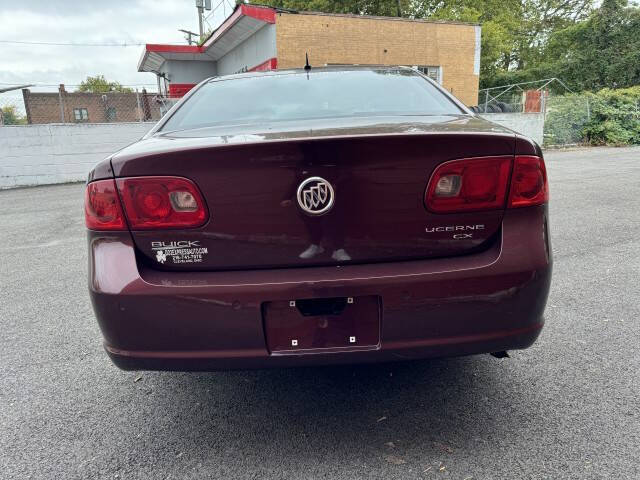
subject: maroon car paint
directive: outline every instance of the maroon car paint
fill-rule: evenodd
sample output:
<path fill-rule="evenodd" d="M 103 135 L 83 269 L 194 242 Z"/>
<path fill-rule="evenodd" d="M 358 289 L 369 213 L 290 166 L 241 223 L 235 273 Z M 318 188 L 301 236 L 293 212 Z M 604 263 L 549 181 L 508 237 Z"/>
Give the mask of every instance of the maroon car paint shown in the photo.
<path fill-rule="evenodd" d="M 435 167 L 445 161 L 473 156 L 513 156 L 516 142 L 513 134 L 474 117 L 462 116 L 441 117 L 386 117 L 375 122 L 359 120 L 314 121 L 312 130 L 299 131 L 288 125 L 273 125 L 268 133 L 249 132 L 229 144 L 229 139 L 238 136 L 227 128 L 195 131 L 151 137 L 119 152 L 111 159 L 115 175 L 121 177 L 154 174 L 187 177 L 197 184 L 206 199 L 211 216 L 210 221 L 199 229 L 133 232 L 138 251 L 151 263 L 156 263 L 153 242 L 196 241 L 208 252 L 198 264 L 174 264 L 170 261 L 156 267 L 175 270 L 217 270 L 329 265 L 338 263 L 330 257 L 335 249 L 344 248 L 351 257 L 350 264 L 430 258 L 472 252 L 493 236 L 500 227 L 504 208 L 491 211 L 443 215 L 429 212 L 423 206 L 425 187 Z M 330 214 L 313 219 L 301 211 L 296 202 L 296 189 L 304 178 L 320 176 L 333 184 L 337 201 Z M 309 260 L 298 257 L 309 245 L 321 243 L 325 246 L 325 252 Z M 456 226 L 480 226 L 465 238 L 455 238 L 449 228 Z"/>
<path fill-rule="evenodd" d="M 122 369 L 215 370 L 384 361 L 492 352 L 529 347 L 539 335 L 551 280 L 552 258 L 548 230 L 547 205 L 483 212 L 437 215 L 427 211 L 422 200 L 431 173 L 441 162 L 466 157 L 530 155 L 542 156 L 538 145 L 526 138 L 471 115 L 336 119 L 246 127 L 209 128 L 168 134 L 155 132 L 97 165 L 88 181 L 126 176 L 171 175 L 191 178 L 203 192 L 211 217 L 206 225 L 197 229 L 148 232 L 88 232 L 90 297 L 112 361 Z M 323 233 L 343 229 L 345 246 L 353 260 L 332 260 L 328 252 L 309 261 L 297 256 L 309 242 L 304 217 L 300 214 L 292 193 L 303 178 L 320 174 L 336 185 L 337 205 L 326 216 L 315 218 Z M 210 252 L 202 263 L 172 266 L 156 263 L 152 242 L 196 242 Z M 321 314 L 306 325 L 290 304 L 305 299 L 345 298 L 353 297 L 355 309 L 324 322 Z M 484 225 L 471 239 L 455 239 L 447 226 Z M 361 341 L 346 345 L 346 334 L 355 332 Z M 292 336 L 300 336 L 298 348 L 286 348 Z M 369 321 L 356 321 L 364 315 Z"/>
<path fill-rule="evenodd" d="M 222 272 L 166 272 L 152 269 L 136 261 L 136 249 L 129 234 L 89 232 L 89 278 L 92 304 L 105 339 L 105 346 L 114 363 L 123 369 L 157 369 L 200 370 L 382 361 L 480 353 L 529 347 L 535 341 L 543 324 L 543 314 L 551 279 L 551 256 L 547 231 L 547 207 L 541 206 L 506 211 L 499 238 L 482 252 L 449 258 L 359 265 Z M 378 295 L 382 296 L 381 337 L 379 348 L 367 351 L 342 351 L 334 353 L 273 355 L 267 350 L 261 306 L 264 302 L 316 297 L 359 296 Z"/>

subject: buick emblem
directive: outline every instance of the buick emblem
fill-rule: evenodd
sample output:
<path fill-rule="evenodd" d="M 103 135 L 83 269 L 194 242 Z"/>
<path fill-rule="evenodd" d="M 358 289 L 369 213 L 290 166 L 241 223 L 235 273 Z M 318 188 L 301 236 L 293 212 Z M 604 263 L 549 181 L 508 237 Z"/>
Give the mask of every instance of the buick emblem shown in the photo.
<path fill-rule="evenodd" d="M 334 204 L 335 196 L 333 188 L 329 182 L 320 177 L 310 177 L 302 182 L 297 189 L 297 199 L 300 206 L 307 213 L 313 215 L 320 215 L 329 211 Z"/>

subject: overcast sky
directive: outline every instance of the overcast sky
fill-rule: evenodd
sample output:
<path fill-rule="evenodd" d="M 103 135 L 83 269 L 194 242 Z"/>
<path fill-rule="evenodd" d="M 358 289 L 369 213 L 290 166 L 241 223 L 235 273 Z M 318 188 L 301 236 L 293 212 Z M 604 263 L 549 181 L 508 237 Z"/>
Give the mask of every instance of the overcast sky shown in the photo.
<path fill-rule="evenodd" d="M 183 33 L 176 31 L 180 28 L 198 32 L 197 13 L 194 0 L 0 0 L 0 84 L 40 83 L 45 84 L 78 84 L 89 75 L 103 74 L 110 80 L 114 80 L 126 85 L 141 84 L 155 84 L 155 74 L 137 72 L 137 64 L 144 46 L 121 47 L 84 47 L 8 44 L 1 41 L 18 41 L 72 43 L 186 43 Z M 209 21 L 214 27 L 223 19 L 223 8 L 219 7 Z M 229 15 L 231 2 L 227 0 L 225 13 Z M 212 0 L 213 7 L 223 0 Z"/>

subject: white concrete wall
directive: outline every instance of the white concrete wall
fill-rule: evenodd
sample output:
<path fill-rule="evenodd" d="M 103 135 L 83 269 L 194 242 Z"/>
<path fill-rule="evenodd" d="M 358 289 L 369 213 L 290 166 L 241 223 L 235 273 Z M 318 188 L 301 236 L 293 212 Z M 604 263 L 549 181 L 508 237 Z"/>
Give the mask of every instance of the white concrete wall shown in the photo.
<path fill-rule="evenodd" d="M 155 123 L 114 123 L 112 124 L 58 124 L 15 126 L 0 126 L 0 189 L 13 187 L 59 183 L 86 180 L 87 174 L 94 165 L 109 155 L 141 138 Z M 532 138 L 541 145 L 543 140 L 544 115 L 531 113 L 504 113 L 500 114 L 483 114 L 482 117 Z"/>
<path fill-rule="evenodd" d="M 217 61 L 217 70 L 219 75 L 226 75 L 240 72 L 246 69 L 250 69 L 272 58 L 277 57 L 276 42 L 276 33 L 275 24 L 267 24 L 228 53 Z"/>
<path fill-rule="evenodd" d="M 511 129 L 518 133 L 525 135 L 533 139 L 541 146 L 543 142 L 544 120 L 544 114 L 538 113 L 493 113 L 491 114 L 481 114 L 480 116 L 490 121 Z"/>
<path fill-rule="evenodd" d="M 114 123 L 112 124 L 79 124 L 73 125 L 57 124 L 14 126 L 0 126 L 0 189 L 22 186 L 49 184 L 86 180 L 88 172 L 97 163 L 109 155 L 141 138 L 155 123 Z"/>

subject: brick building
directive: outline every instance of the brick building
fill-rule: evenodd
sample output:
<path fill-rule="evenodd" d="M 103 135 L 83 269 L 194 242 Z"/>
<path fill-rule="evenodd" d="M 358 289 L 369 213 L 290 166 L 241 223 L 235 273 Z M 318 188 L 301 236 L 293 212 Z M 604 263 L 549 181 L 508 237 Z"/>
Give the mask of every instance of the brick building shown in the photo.
<path fill-rule="evenodd" d="M 160 119 L 165 109 L 156 99 L 154 95 L 132 92 L 114 92 L 102 93 L 68 92 L 62 83 L 57 92 L 32 92 L 28 89 L 22 90 L 28 124 L 67 123 L 102 123 L 125 122 L 154 121 Z"/>
<path fill-rule="evenodd" d="M 480 62 L 480 26 L 476 24 L 430 21 L 401 18 L 297 12 L 254 5 L 241 4 L 201 46 L 147 44 L 138 65 L 138 71 L 157 73 L 159 86 L 170 96 L 181 96 L 193 86 L 207 77 L 248 71 L 295 68 L 304 66 L 306 52 L 311 64 L 317 66 L 337 64 L 384 65 L 404 65 L 418 67 L 468 105 L 477 105 Z"/>

